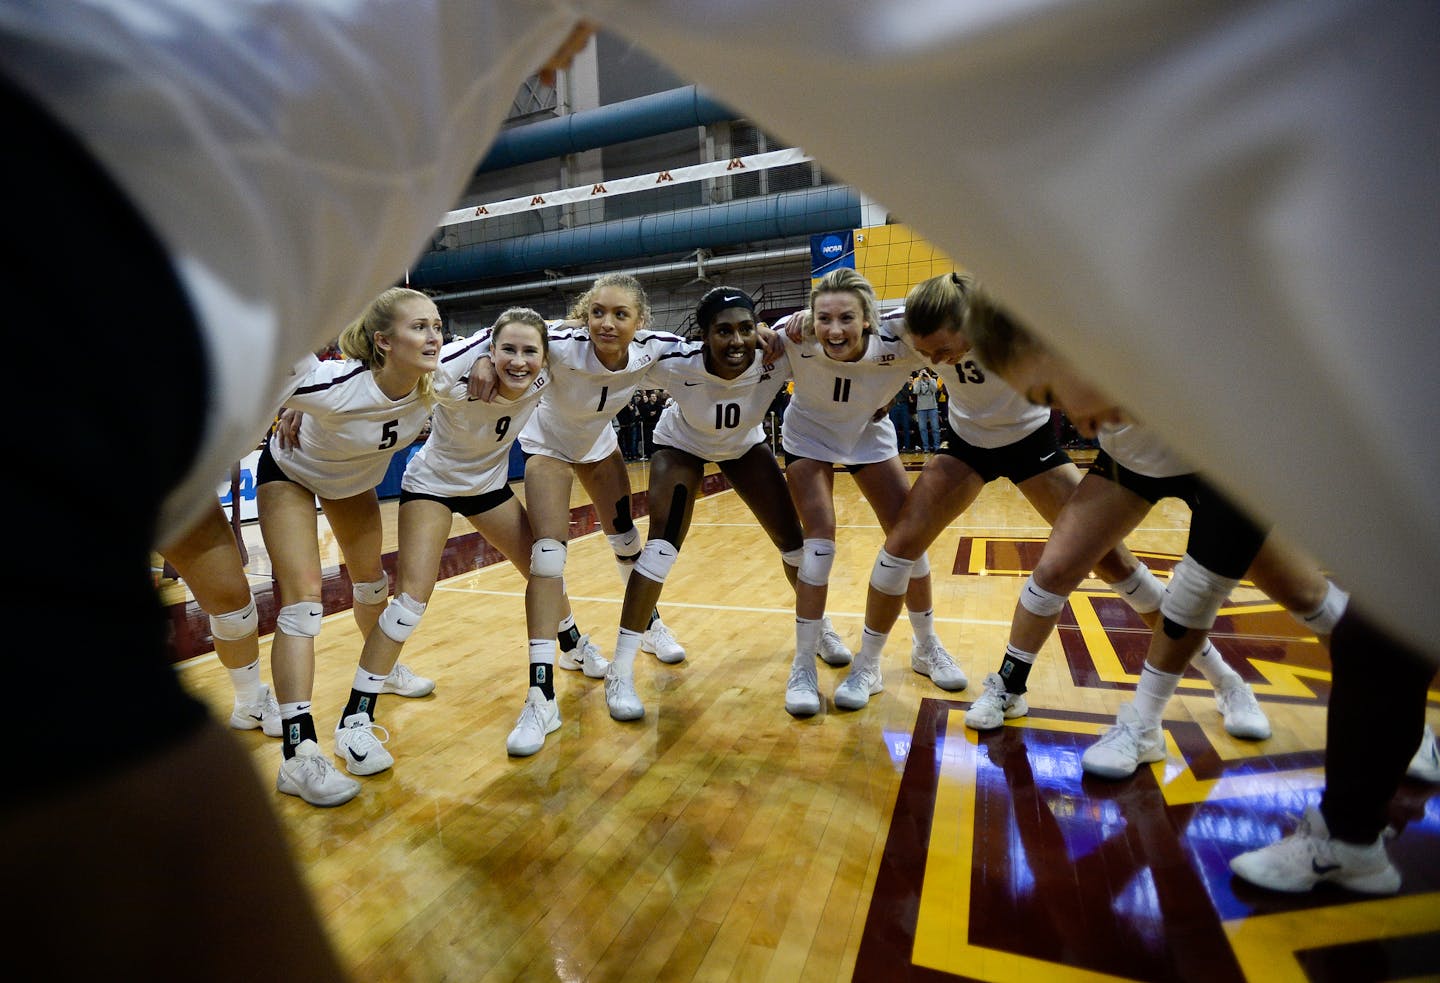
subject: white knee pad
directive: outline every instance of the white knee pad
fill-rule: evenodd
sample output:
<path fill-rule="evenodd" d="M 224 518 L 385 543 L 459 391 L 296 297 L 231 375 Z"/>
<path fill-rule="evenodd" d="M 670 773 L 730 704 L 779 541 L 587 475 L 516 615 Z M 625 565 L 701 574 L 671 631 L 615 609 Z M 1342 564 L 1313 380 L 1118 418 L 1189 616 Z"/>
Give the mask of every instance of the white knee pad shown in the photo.
<path fill-rule="evenodd" d="M 277 630 L 294 637 L 308 637 L 313 638 L 319 635 L 323 617 L 323 607 L 317 602 L 300 602 L 282 607 L 277 614 L 276 624 Z"/>
<path fill-rule="evenodd" d="M 1048 618 L 1057 616 L 1061 612 L 1069 596 L 1053 593 L 1039 586 L 1032 574 L 1023 586 L 1020 601 L 1021 606 L 1029 612 L 1039 617 Z"/>
<path fill-rule="evenodd" d="M 641 535 L 637 528 L 632 526 L 628 531 L 614 535 L 607 535 L 607 540 L 617 559 L 622 562 L 633 562 L 637 560 L 641 551 Z"/>
<path fill-rule="evenodd" d="M 1327 581 L 1328 587 L 1325 598 L 1317 609 L 1307 614 L 1291 612 L 1295 619 L 1317 635 L 1326 636 L 1332 633 L 1336 625 L 1345 612 L 1349 597 L 1348 593 L 1340 589 L 1332 582 Z"/>
<path fill-rule="evenodd" d="M 648 541 L 635 565 L 635 572 L 653 581 L 660 583 L 664 582 L 678 555 L 676 547 L 668 541 L 662 539 Z"/>
<path fill-rule="evenodd" d="M 385 603 L 389 593 L 389 576 L 382 571 L 381 579 L 373 582 L 355 582 L 352 587 L 352 593 L 355 603 L 373 605 Z"/>
<path fill-rule="evenodd" d="M 801 564 L 804 554 L 803 547 L 788 551 L 783 551 L 781 555 L 783 563 L 792 568 L 798 568 Z"/>
<path fill-rule="evenodd" d="M 257 632 L 259 622 L 256 604 L 253 595 L 248 604 L 242 609 L 219 615 L 211 615 L 209 619 L 212 637 L 219 640 L 233 641 L 245 638 Z"/>
<path fill-rule="evenodd" d="M 530 575 L 536 577 L 548 577 L 557 578 L 562 577 L 567 555 L 567 548 L 565 544 L 551 538 L 543 538 L 535 541 L 532 547 L 530 565 Z"/>
<path fill-rule="evenodd" d="M 1223 577 L 1205 568 L 1186 553 L 1175 568 L 1160 608 L 1163 617 L 1187 629 L 1208 631 L 1212 626 L 1220 608 L 1238 583 L 1238 579 Z"/>
<path fill-rule="evenodd" d="M 833 566 L 836 547 L 835 541 L 826 539 L 804 539 L 803 554 L 797 576 L 800 581 L 813 586 L 826 586 Z"/>
<path fill-rule="evenodd" d="M 922 578 L 929 575 L 931 570 L 927 552 L 922 552 L 921 557 L 915 561 L 911 569 L 910 574 L 911 579 Z"/>
<path fill-rule="evenodd" d="M 390 600 L 378 621 L 378 626 L 388 638 L 398 643 L 406 642 L 419 623 L 428 606 L 403 592 Z"/>
<path fill-rule="evenodd" d="M 1154 612 L 1160 609 L 1164 596 L 1164 586 L 1143 561 L 1137 567 L 1135 571 L 1123 580 L 1109 585 L 1135 612 L 1143 614 Z"/>
<path fill-rule="evenodd" d="M 907 592 L 913 569 L 918 562 L 891 555 L 883 547 L 879 552 L 872 568 L 872 574 L 869 582 L 871 587 L 884 594 L 891 596 L 901 596 Z"/>

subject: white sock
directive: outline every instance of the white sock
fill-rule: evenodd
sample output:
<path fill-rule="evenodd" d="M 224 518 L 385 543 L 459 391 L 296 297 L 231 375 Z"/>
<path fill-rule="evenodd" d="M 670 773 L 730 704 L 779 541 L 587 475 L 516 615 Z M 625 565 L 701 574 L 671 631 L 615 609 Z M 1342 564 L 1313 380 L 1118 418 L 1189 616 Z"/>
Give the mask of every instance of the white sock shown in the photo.
<path fill-rule="evenodd" d="M 358 692 L 376 694 L 381 693 L 387 675 L 376 675 L 358 665 L 352 681 L 352 688 Z"/>
<path fill-rule="evenodd" d="M 1159 726 L 1165 708 L 1176 689 L 1181 678 L 1181 675 L 1160 671 L 1146 662 L 1142 669 L 1141 677 L 1133 702 L 1139 718 L 1140 726 L 1147 730 Z"/>
<path fill-rule="evenodd" d="M 529 639 L 528 647 L 529 651 L 529 664 L 543 663 L 554 667 L 556 656 L 556 639 Z"/>
<path fill-rule="evenodd" d="M 909 611 L 908 616 L 911 623 L 915 641 L 919 642 L 934 636 L 934 625 L 933 608 L 922 612 Z"/>
<path fill-rule="evenodd" d="M 283 703 L 279 704 L 280 713 L 282 720 L 289 720 L 304 714 L 311 713 L 312 703 L 309 699 L 299 702 Z"/>
<path fill-rule="evenodd" d="M 621 627 L 618 634 L 613 661 L 617 674 L 633 679 L 633 673 L 635 658 L 640 646 L 642 634 Z"/>
<path fill-rule="evenodd" d="M 1207 638 L 1201 650 L 1192 660 L 1191 664 L 1217 689 L 1225 688 L 1241 684 L 1243 681 L 1238 673 L 1226 663 L 1219 652 Z"/>
<path fill-rule="evenodd" d="M 888 638 L 888 633 L 877 632 L 865 625 L 862 632 L 862 643 L 861 648 L 855 659 L 857 666 L 863 665 L 878 669 L 882 652 Z"/>
<path fill-rule="evenodd" d="M 792 665 L 799 666 L 810 663 L 814 659 L 823 625 L 822 619 L 807 619 L 797 616 L 795 620 L 796 650 Z"/>
<path fill-rule="evenodd" d="M 261 684 L 260 677 L 260 662 L 258 657 L 254 662 L 247 666 L 236 669 L 227 669 L 235 693 L 236 701 L 240 703 L 249 704 L 254 703 L 258 698 Z"/>

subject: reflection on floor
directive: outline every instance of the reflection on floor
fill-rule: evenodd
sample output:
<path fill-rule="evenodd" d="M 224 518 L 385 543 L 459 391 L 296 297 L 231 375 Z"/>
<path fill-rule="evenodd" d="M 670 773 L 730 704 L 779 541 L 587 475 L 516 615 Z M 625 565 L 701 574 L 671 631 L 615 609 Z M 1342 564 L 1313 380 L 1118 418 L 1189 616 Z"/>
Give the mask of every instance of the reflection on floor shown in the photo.
<path fill-rule="evenodd" d="M 1386 979 L 1440 977 L 1440 796 L 1432 786 L 1408 779 L 1393 804 L 1390 855 L 1405 876 L 1399 896 L 1376 899 L 1326 885 L 1295 897 L 1258 890 L 1232 876 L 1229 858 L 1287 835 L 1305 808 L 1319 802 L 1324 754 L 1318 750 L 1269 753 L 1276 740 L 1238 747 L 1219 730 L 1194 722 L 1166 720 L 1167 758 L 1118 783 L 1083 775 L 1079 757 L 1114 716 L 1032 705 L 1030 713 L 984 735 L 963 726 L 968 701 L 926 698 L 911 734 L 890 735 L 906 764 L 858 958 L 855 979 L 1069 979 L 1120 977 L 1151 980 Z M 1329 675 L 1325 652 L 1266 600 L 1235 603 L 1223 611 L 1213 637 L 1270 710 L 1276 703 L 1325 704 Z M 1071 680 L 1081 689 L 1134 689 L 1145 652 L 1146 630 L 1125 605 L 1106 592 L 1074 594 L 1059 630 Z M 979 569 L 1027 568 L 1038 557 L 1039 541 L 961 542 L 955 573 L 964 575 L 967 556 L 981 557 Z M 1207 694 L 1210 688 L 1193 670 L 1184 688 Z M 1164 557 L 1150 556 L 1152 568 L 1165 569 Z"/>

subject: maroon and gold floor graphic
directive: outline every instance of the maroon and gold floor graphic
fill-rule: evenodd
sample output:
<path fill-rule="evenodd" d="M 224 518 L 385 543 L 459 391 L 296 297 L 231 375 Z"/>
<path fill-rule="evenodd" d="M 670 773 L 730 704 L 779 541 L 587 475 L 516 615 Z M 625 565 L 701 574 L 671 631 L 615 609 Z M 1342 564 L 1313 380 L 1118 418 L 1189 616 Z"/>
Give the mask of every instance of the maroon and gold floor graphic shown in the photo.
<path fill-rule="evenodd" d="M 1247 756 L 1220 753 L 1197 723 L 1166 721 L 1167 761 L 1145 766 L 1129 781 L 1110 782 L 1083 775 L 1079 756 L 1113 717 L 1038 707 L 996 731 L 980 735 L 962 724 L 968 701 L 925 699 L 911 735 L 897 802 L 856 965 L 855 979 L 922 980 L 1342 980 L 1440 978 L 1440 788 L 1407 779 L 1393 803 L 1390 854 L 1404 878 L 1398 896 L 1377 899 L 1325 885 L 1306 895 L 1279 895 L 1251 887 L 1229 873 L 1229 858 L 1289 834 L 1301 812 L 1321 796 L 1323 748 L 1272 756 L 1260 741 Z M 1226 607 L 1216 627 L 1217 643 L 1252 684 L 1263 703 L 1308 702 L 1324 705 L 1330 678 L 1323 648 L 1305 640 L 1295 623 L 1266 602 Z M 1145 651 L 1144 627 L 1113 594 L 1081 591 L 1073 595 L 1059 631 L 1071 679 L 1077 687 L 1134 688 Z M 962 541 L 956 574 L 1028 570 L 1042 541 Z M 1151 556 L 1146 559 L 1159 572 L 1175 559 Z"/>

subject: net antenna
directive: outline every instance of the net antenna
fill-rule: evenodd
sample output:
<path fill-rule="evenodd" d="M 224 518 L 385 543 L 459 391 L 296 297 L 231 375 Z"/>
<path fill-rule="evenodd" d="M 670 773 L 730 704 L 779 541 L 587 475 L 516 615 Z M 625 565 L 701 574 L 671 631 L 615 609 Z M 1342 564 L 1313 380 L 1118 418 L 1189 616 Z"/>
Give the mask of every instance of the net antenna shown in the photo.
<path fill-rule="evenodd" d="M 703 248 L 697 248 L 688 258 L 694 259 L 696 272 L 694 277 L 682 286 L 682 290 L 697 286 L 714 286 L 716 282 L 707 273 L 705 267 L 705 261 L 714 255 L 708 250 Z"/>

